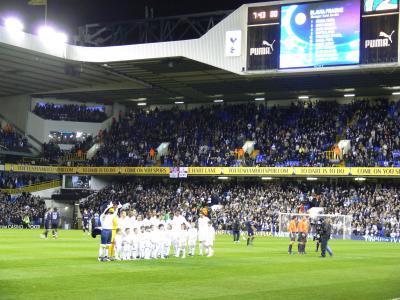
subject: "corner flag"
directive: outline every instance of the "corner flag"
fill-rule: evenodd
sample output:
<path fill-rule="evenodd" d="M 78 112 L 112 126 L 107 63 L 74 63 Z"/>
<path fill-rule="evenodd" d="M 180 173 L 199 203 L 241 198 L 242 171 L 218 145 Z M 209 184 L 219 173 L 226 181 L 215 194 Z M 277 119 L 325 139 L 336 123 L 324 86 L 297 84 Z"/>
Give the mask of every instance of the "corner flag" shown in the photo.
<path fill-rule="evenodd" d="M 30 0 L 29 2 L 28 0 L 28 5 L 32 5 L 37 6 L 47 5 L 47 0 Z"/>

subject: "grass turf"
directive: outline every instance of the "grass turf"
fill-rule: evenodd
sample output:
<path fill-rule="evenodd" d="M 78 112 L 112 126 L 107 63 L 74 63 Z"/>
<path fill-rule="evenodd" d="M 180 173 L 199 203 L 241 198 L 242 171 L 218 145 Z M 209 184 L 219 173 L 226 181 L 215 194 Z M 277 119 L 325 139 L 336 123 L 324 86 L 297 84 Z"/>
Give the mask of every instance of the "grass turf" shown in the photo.
<path fill-rule="evenodd" d="M 233 244 L 229 236 L 218 236 L 215 248 L 215 256 L 211 258 L 195 256 L 184 259 L 171 258 L 167 260 L 109 262 L 103 263 L 97 261 L 99 239 L 83 236 L 81 231 L 61 231 L 59 240 L 43 240 L 39 238 L 40 230 L 0 230 L 0 299 L 50 299 L 54 300 L 85 299 L 245 299 L 389 299 L 400 297 L 400 244 L 334 240 L 329 242 L 336 256 L 322 259 L 314 251 L 314 243 L 308 242 L 308 254 L 304 256 L 286 254 L 288 239 L 265 237 L 256 239 L 253 247 L 246 247 L 245 242 Z"/>

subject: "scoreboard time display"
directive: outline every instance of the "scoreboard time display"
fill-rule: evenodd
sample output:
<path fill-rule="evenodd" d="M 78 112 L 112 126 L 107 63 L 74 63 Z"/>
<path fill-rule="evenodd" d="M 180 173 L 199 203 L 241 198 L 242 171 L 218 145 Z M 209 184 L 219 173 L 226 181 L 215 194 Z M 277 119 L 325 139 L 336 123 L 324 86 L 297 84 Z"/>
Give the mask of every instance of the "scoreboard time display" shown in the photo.
<path fill-rule="evenodd" d="M 265 6 L 261 7 L 250 7 L 248 10 L 248 25 L 266 24 L 275 23 L 279 22 L 280 16 L 280 7 L 278 6 Z"/>

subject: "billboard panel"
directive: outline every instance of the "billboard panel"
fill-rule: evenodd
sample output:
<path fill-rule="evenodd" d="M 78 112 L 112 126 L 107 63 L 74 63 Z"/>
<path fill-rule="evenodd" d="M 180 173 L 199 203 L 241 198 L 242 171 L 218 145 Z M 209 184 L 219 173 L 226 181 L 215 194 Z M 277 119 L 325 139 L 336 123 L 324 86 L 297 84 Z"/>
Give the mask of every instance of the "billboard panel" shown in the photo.
<path fill-rule="evenodd" d="M 358 64 L 360 59 L 360 0 L 343 0 L 341 1 L 317 2 L 301 4 L 295 4 L 282 6 L 281 13 L 280 62 L 280 68 L 321 67 L 326 66 Z"/>
<path fill-rule="evenodd" d="M 279 46 L 279 24 L 275 25 L 271 25 L 251 27 L 248 28 L 247 62 L 247 70 L 261 70 L 276 69 L 278 68 Z"/>
<path fill-rule="evenodd" d="M 398 62 L 398 14 L 391 15 L 386 15 L 366 17 L 362 18 L 362 41 L 361 45 L 362 61 L 363 64 L 370 64 L 381 63 Z"/>

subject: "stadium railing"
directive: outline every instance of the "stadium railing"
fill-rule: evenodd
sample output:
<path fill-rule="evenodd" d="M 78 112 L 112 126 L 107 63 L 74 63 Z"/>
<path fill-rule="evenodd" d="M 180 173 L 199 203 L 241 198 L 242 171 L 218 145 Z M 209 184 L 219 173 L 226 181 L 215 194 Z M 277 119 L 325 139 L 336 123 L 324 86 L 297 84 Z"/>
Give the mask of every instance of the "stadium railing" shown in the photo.
<path fill-rule="evenodd" d="M 22 187 L 13 189 L 0 189 L 0 192 L 7 193 L 11 195 L 18 194 L 25 192 L 30 192 L 28 193 L 36 192 L 48 189 L 60 187 L 62 183 L 61 180 L 54 180 L 52 181 L 48 181 Z"/>

